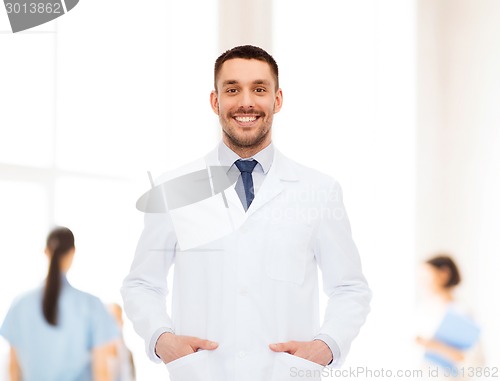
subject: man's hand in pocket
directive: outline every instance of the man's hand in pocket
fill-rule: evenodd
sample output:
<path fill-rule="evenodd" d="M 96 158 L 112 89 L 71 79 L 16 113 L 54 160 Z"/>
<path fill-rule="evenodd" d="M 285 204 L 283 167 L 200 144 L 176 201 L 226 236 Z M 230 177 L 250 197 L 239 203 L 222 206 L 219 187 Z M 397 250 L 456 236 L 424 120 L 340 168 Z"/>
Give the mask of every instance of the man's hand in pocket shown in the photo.
<path fill-rule="evenodd" d="M 199 349 L 212 350 L 218 347 L 217 343 L 207 340 L 201 339 L 196 337 L 176 335 L 169 332 L 164 332 L 157 340 L 155 348 L 155 352 L 160 359 L 165 363 L 168 363 L 195 352 Z"/>
<path fill-rule="evenodd" d="M 286 352 L 292 355 L 297 356 L 324 366 L 328 364 L 332 361 L 333 357 L 331 350 L 323 341 L 319 340 L 312 340 L 314 341 L 304 342 L 292 341 L 281 343 L 272 344 L 268 347 L 275 352 Z"/>

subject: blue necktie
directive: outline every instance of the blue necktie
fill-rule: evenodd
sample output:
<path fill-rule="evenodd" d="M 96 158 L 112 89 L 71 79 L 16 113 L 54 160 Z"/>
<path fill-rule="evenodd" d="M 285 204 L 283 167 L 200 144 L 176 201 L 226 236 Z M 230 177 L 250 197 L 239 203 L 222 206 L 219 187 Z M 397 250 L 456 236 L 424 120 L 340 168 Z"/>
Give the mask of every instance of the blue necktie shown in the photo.
<path fill-rule="evenodd" d="M 254 189 L 252 176 L 252 172 L 258 162 L 255 160 L 240 160 L 235 161 L 235 164 L 238 168 L 240 170 L 245 192 L 246 200 L 246 206 L 245 211 L 249 208 L 254 198 Z M 241 203 L 244 203 L 243 199 Z"/>

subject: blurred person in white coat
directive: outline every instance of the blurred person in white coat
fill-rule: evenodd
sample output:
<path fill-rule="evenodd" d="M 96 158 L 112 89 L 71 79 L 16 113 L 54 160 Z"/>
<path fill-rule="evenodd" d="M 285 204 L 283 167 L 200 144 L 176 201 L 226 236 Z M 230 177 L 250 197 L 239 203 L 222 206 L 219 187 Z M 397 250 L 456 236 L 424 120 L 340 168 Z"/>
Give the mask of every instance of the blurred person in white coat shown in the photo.
<path fill-rule="evenodd" d="M 416 343 L 424 350 L 427 356 L 423 356 L 422 366 L 429 378 L 437 381 L 450 379 L 473 380 L 482 375 L 476 373 L 484 364 L 484 358 L 480 335 L 480 327 L 477 322 L 472 309 L 464 299 L 457 296 L 456 292 L 462 281 L 461 273 L 457 264 L 451 256 L 445 253 L 441 253 L 425 261 L 422 271 L 422 280 L 425 298 L 422 302 L 417 316 L 419 320 L 419 334 L 416 339 Z M 446 341 L 435 336 L 446 321 L 449 325 L 451 320 L 446 320 L 447 316 L 454 316 L 456 326 L 450 329 L 455 337 L 446 337 Z M 456 343 L 470 341 L 474 343 L 466 348 L 459 348 Z M 467 333 L 466 330 L 471 330 L 479 333 Z M 475 339 L 468 338 L 469 334 Z"/>
<path fill-rule="evenodd" d="M 319 380 L 328 367 L 340 367 L 368 314 L 371 293 L 361 269 L 360 258 L 352 237 L 339 183 L 329 176 L 290 160 L 277 150 L 271 140 L 272 117 L 282 108 L 283 97 L 278 80 L 278 67 L 273 57 L 260 48 L 246 45 L 224 52 L 215 62 L 214 89 L 210 95 L 211 107 L 218 116 L 222 129 L 222 139 L 214 150 L 201 159 L 156 179 L 158 185 L 204 169 L 222 168 L 237 183 L 220 192 L 212 183 L 213 196 L 182 208 L 173 208 L 167 198 L 165 211 L 146 213 L 144 227 L 130 272 L 123 282 L 122 293 L 125 311 L 144 340 L 150 360 L 166 363 L 172 381 L 244 381 Z M 324 291 L 328 297 L 326 312 L 321 325 L 319 311 L 318 267 L 322 272 Z M 173 264 L 174 268 L 172 313 L 166 310 L 167 274 Z"/>

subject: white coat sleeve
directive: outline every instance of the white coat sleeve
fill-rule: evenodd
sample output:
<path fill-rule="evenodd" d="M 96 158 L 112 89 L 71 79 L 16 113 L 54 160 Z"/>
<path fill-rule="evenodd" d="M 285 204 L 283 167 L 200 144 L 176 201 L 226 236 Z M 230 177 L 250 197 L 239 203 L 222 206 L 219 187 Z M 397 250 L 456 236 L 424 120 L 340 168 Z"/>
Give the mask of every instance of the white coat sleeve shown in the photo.
<path fill-rule="evenodd" d="M 314 251 L 317 263 L 322 273 L 324 291 L 328 297 L 328 301 L 323 323 L 318 334 L 318 338 L 327 337 L 327 345 L 330 337 L 336 346 L 329 345 L 333 353 L 340 352 L 331 365 L 338 368 L 344 362 L 352 342 L 359 332 L 370 310 L 371 293 L 366 280 L 362 273 L 360 258 L 352 238 L 350 224 L 343 203 L 341 186 L 335 180 L 329 189 L 327 201 L 323 208 L 314 243 Z"/>
<path fill-rule="evenodd" d="M 150 359 L 155 362 L 160 362 L 154 351 L 157 339 L 164 332 L 174 332 L 171 319 L 167 312 L 166 303 L 166 297 L 168 293 L 167 282 L 167 274 L 174 260 L 177 241 L 170 215 L 164 213 L 145 213 L 144 228 L 139 240 L 129 274 L 125 278 L 121 289 L 124 305 L 124 309 L 128 317 L 132 321 L 135 331 L 144 339 L 147 353 Z"/>

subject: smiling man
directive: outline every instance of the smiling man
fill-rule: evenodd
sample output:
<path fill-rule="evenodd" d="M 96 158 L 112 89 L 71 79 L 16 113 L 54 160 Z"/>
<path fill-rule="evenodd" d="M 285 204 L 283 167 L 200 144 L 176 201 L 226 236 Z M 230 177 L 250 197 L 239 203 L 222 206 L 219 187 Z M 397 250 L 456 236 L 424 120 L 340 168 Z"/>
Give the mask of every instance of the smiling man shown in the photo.
<path fill-rule="evenodd" d="M 171 210 L 164 213 L 146 213 L 144 230 L 138 244 L 134 261 L 122 288 L 125 309 L 137 332 L 145 339 L 147 352 L 153 361 L 166 363 L 172 380 L 257 381 L 320 380 L 325 366 L 340 366 L 345 359 L 351 344 L 368 315 L 371 294 L 361 270 L 359 255 L 352 239 L 349 222 L 343 205 L 341 188 L 333 178 L 287 159 L 272 144 L 272 125 L 274 116 L 282 107 L 283 95 L 279 85 L 277 63 L 267 52 L 255 46 L 240 46 L 227 51 L 215 61 L 214 88 L 210 96 L 211 107 L 218 116 L 222 130 L 222 141 L 202 161 L 207 168 L 225 168 L 229 178 L 237 178 L 236 184 L 225 191 L 224 202 L 212 204 L 226 211 L 232 220 L 239 221 L 231 232 L 194 248 L 183 249 L 178 239 L 179 231 Z M 172 314 L 166 313 L 167 273 L 175 263 Z M 323 273 L 323 289 L 328 297 L 328 303 L 322 323 L 319 314 L 318 267 Z M 202 234 L 198 220 L 194 217 L 184 225 L 193 237 Z M 214 210 L 213 217 L 206 225 L 217 225 L 220 213 Z"/>
<path fill-rule="evenodd" d="M 224 61 L 220 58 L 216 63 L 214 89 L 210 97 L 212 109 L 218 115 L 222 129 L 224 143 L 241 157 L 249 157 L 267 147 L 271 142 L 271 130 L 274 114 L 280 111 L 282 103 L 282 91 L 279 87 L 276 62 L 257 59 L 234 58 Z"/>

